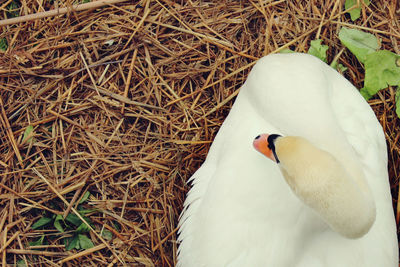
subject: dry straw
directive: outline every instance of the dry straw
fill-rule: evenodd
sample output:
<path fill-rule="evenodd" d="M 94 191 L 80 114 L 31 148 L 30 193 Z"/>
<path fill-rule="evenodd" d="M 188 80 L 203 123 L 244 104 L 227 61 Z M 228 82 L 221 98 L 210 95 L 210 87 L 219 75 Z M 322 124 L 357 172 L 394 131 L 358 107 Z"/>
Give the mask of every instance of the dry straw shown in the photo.
<path fill-rule="evenodd" d="M 19 0 L 18 18 L 51 10 L 66 10 L 65 14 L 12 23 L 1 28 L 0 39 L 8 44 L 7 52 L 0 52 L 0 208 L 0 262 L 5 266 L 24 261 L 29 266 L 68 266 L 91 265 L 106 266 L 119 265 L 173 266 L 176 260 L 177 222 L 188 187 L 185 182 L 201 164 L 217 131 L 227 114 L 254 61 L 264 55 L 289 47 L 299 52 L 306 52 L 312 39 L 321 38 L 329 47 L 329 61 L 337 56 L 348 69 L 344 75 L 358 87 L 362 87 L 364 76 L 362 66 L 340 43 L 337 37 L 338 30 L 343 26 L 358 28 L 376 35 L 384 48 L 399 53 L 399 7 L 396 1 L 375 1 L 368 7 L 363 7 L 360 19 L 353 23 L 344 11 L 343 1 L 235 1 L 196 1 L 147 0 L 139 1 L 100 1 L 105 5 L 80 11 L 73 1 L 45 1 Z M 395 88 L 388 88 L 377 95 L 370 103 L 385 131 L 388 145 L 390 179 L 396 216 L 399 221 L 398 191 L 400 123 L 394 112 Z M 74 232 L 59 233 L 52 225 L 34 231 L 31 225 L 43 216 L 77 214 L 80 208 L 96 210 L 89 214 L 92 229 L 87 235 L 94 243 L 94 248 L 78 251 L 65 249 L 63 240 Z M 12 14 L 7 10 L 10 0 L 0 3 L 1 19 Z M 33 247 L 28 244 L 42 236 L 46 235 L 46 243 Z M 89 191 L 91 197 L 79 206 L 80 199 Z M 23 135 L 30 124 L 34 130 L 23 140 Z"/>

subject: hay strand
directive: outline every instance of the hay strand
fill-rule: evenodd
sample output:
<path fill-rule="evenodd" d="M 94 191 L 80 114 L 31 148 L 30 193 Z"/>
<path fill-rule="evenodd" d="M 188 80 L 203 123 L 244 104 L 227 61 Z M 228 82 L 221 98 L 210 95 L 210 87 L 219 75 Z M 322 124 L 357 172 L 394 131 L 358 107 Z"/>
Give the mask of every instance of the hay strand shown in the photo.
<path fill-rule="evenodd" d="M 37 13 L 28 15 L 20 16 L 13 18 L 6 19 L 0 20 L 0 27 L 3 26 L 21 23 L 35 20 L 43 18 L 51 17 L 65 14 L 71 12 L 76 12 L 91 9 L 93 9 L 105 6 L 127 1 L 128 0 L 99 0 L 91 2 L 82 4 L 73 5 L 70 7 L 65 7 L 47 11 Z"/>

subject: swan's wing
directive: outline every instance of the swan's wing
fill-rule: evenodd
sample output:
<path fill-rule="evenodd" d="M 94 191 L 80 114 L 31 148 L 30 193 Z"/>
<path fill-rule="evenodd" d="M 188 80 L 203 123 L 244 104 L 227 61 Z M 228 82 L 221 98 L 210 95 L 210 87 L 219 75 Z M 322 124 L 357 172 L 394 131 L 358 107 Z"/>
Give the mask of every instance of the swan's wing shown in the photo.
<path fill-rule="evenodd" d="M 333 109 L 340 125 L 345 133 L 348 140 L 355 151 L 362 164 L 366 178 L 373 193 L 376 202 L 377 212 L 376 222 L 370 232 L 365 238 L 364 247 L 373 254 L 369 257 L 386 261 L 386 266 L 398 266 L 398 247 L 395 221 L 393 211 L 387 168 L 387 152 L 386 143 L 383 131 L 374 113 L 368 104 L 361 96 L 359 92 L 346 80 L 334 74 L 331 75 L 334 81 L 331 93 L 331 98 Z M 329 69 L 328 72 L 336 72 L 333 70 Z"/>
<path fill-rule="evenodd" d="M 364 158 L 368 151 L 369 150 L 374 150 L 374 153 L 379 159 L 377 163 L 387 165 L 387 155 L 385 137 L 381 126 L 371 108 L 356 89 L 345 79 L 337 75 L 333 69 L 327 69 L 328 74 L 332 74 L 331 79 L 333 80 L 331 94 L 330 98 L 333 110 L 342 129 L 344 130 L 349 141 L 360 158 L 365 161 L 369 162 L 373 162 L 372 158 Z"/>
<path fill-rule="evenodd" d="M 178 242 L 180 243 L 178 249 L 178 262 L 177 266 L 191 266 L 194 264 L 192 256 L 193 254 L 193 240 L 194 236 L 193 232 L 195 229 L 195 214 L 198 210 L 200 206 L 204 195 L 207 189 L 209 181 L 215 171 L 215 165 L 212 161 L 208 160 L 194 173 L 188 181 L 192 183 L 192 187 L 188 193 L 184 203 L 184 207 L 179 220 Z"/>

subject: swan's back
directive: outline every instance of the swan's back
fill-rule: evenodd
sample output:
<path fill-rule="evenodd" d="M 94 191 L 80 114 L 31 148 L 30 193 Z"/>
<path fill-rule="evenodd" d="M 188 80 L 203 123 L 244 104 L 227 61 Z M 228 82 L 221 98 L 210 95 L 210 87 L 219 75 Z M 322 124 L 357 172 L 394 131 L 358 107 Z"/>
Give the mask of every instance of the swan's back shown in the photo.
<path fill-rule="evenodd" d="M 264 57 L 255 65 L 214 141 L 204 164 L 191 178 L 194 184 L 187 197 L 180 223 L 178 266 L 396 266 L 398 255 L 397 239 L 388 181 L 386 145 L 382 129 L 370 107 L 351 84 L 333 69 L 315 57 L 304 54 L 278 54 Z M 368 234 L 357 240 L 346 239 L 331 231 L 321 219 L 295 197 L 284 180 L 277 166 L 254 151 L 251 144 L 254 137 L 261 132 L 267 132 L 301 136 L 334 155 L 346 166 L 357 164 L 364 170 L 364 174 L 373 192 L 377 209 L 377 220 Z"/>

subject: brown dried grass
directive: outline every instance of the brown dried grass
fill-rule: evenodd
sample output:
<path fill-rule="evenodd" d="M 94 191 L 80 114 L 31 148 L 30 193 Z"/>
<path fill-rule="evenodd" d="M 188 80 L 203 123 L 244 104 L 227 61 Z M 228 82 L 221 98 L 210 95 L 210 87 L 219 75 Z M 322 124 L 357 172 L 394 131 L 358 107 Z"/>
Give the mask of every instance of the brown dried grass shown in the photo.
<path fill-rule="evenodd" d="M 0 56 L 0 224 L 0 255 L 3 266 L 15 264 L 23 258 L 30 266 L 51 266 L 63 263 L 67 266 L 90 265 L 128 265 L 173 266 L 176 260 L 177 223 L 188 186 L 184 183 L 203 161 L 214 137 L 230 108 L 255 59 L 289 46 L 299 52 L 306 52 L 312 39 L 321 38 L 329 47 L 329 62 L 340 53 L 339 62 L 349 67 L 345 75 L 358 88 L 362 87 L 364 71 L 353 55 L 344 48 L 336 36 L 341 26 L 362 29 L 379 37 L 383 48 L 399 53 L 399 7 L 396 1 L 378 1 L 363 9 L 361 18 L 353 24 L 344 12 L 343 1 L 198 1 L 144 0 L 124 3 L 2 27 L 0 37 L 8 40 L 9 49 Z M 80 252 L 66 251 L 61 239 L 71 233 L 60 233 L 55 230 L 32 230 L 31 225 L 46 213 L 62 214 L 75 213 L 79 200 L 87 190 L 93 195 L 83 207 L 100 210 L 90 215 L 95 230 L 89 234 L 96 247 Z M 400 210 L 397 204 L 400 154 L 399 137 L 400 120 L 395 116 L 394 89 L 388 88 L 377 95 L 370 103 L 385 130 L 388 144 L 390 178 L 397 221 Z M 20 16 L 54 8 L 48 1 L 21 0 Z M 44 234 L 49 235 L 48 244 L 38 249 L 27 244 Z M 23 142 L 22 136 L 28 124 L 34 126 L 33 138 Z M 103 228 L 113 232 L 112 240 L 104 240 L 99 234 Z M 0 3 L 2 18 L 6 16 L 5 7 L 9 0 Z M 58 6 L 71 6 L 71 0 Z"/>

